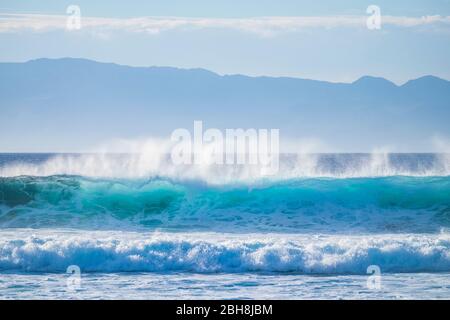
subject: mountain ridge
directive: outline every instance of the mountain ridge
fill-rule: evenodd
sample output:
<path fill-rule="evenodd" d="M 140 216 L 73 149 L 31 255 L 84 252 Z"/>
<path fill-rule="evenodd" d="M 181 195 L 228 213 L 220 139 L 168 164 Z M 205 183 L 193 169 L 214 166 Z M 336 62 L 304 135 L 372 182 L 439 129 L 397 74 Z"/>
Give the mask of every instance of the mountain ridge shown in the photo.
<path fill-rule="evenodd" d="M 433 76 L 426 76 L 411 80 L 399 86 L 381 77 L 365 76 L 351 83 L 340 83 L 289 77 L 254 77 L 242 75 L 221 75 L 201 68 L 185 69 L 166 67 L 133 67 L 76 58 L 58 59 L 39 59 L 21 63 L 0 63 L 0 134 L 3 138 L 0 142 L 0 151 L 13 150 L 17 143 L 45 146 L 48 151 L 55 145 L 75 146 L 115 138 L 128 138 L 150 136 L 168 136 L 176 128 L 190 128 L 194 120 L 203 120 L 206 127 L 225 128 L 279 128 L 283 136 L 312 138 L 325 141 L 340 149 L 365 151 L 372 146 L 391 144 L 413 147 L 425 145 L 433 135 L 450 136 L 450 82 Z"/>
<path fill-rule="evenodd" d="M 354 84 L 359 82 L 368 78 L 372 79 L 383 80 L 393 84 L 398 87 L 401 87 L 409 82 L 413 82 L 417 80 L 428 79 L 432 79 L 448 83 L 450 83 L 450 80 L 445 79 L 429 74 L 421 76 L 417 78 L 410 79 L 399 85 L 386 78 L 372 75 L 363 75 L 351 82 L 345 82 L 314 79 L 289 76 L 276 76 L 260 75 L 256 76 L 237 73 L 225 74 L 221 74 L 208 69 L 199 67 L 189 68 L 185 68 L 169 66 L 160 66 L 156 65 L 142 66 L 134 66 L 112 62 L 104 62 L 85 58 L 64 57 L 60 58 L 38 58 L 29 60 L 22 62 L 0 62 L 0 64 L 21 64 L 45 62 L 56 61 L 74 61 L 108 65 L 120 67 L 143 69 L 162 69 L 184 71 L 199 71 L 222 77 L 227 77 L 240 76 L 250 78 L 263 78 L 280 79 L 303 80 L 321 82 L 333 84 Z"/>

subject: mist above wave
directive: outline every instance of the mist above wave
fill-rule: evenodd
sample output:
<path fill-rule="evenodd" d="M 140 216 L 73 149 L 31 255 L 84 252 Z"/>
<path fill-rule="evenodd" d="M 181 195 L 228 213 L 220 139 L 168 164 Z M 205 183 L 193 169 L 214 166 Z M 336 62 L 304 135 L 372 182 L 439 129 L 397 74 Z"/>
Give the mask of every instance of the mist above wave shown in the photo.
<path fill-rule="evenodd" d="M 25 156 L 11 156 L 7 159 L 0 159 L 0 177 L 29 176 L 75 175 L 79 176 L 105 178 L 140 178 L 163 177 L 178 180 L 195 180 L 205 182 L 209 184 L 250 183 L 261 180 L 282 180 L 300 178 L 326 177 L 334 178 L 376 177 L 399 176 L 450 176 L 450 154 L 404 154 L 382 153 L 360 154 L 280 154 L 279 169 L 274 175 L 262 174 L 261 166 L 248 164 L 236 165 L 201 164 L 183 165 L 175 165 L 165 150 L 155 150 L 151 148 L 148 152 L 144 152 L 120 154 L 102 153 L 90 154 L 54 154 L 38 160 L 31 160 Z"/>

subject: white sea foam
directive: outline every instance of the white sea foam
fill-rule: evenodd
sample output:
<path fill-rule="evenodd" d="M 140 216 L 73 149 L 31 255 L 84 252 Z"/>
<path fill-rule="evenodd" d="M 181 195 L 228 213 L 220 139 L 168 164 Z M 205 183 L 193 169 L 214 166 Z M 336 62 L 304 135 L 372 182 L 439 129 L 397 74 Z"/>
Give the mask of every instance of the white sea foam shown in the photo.
<path fill-rule="evenodd" d="M 10 231 L 4 230 L 0 231 L 0 271 L 53 272 L 65 272 L 68 265 L 78 265 L 83 272 L 167 272 L 176 271 L 201 273 L 222 272 L 291 272 L 306 274 L 365 274 L 369 265 L 378 265 L 383 273 L 398 272 L 450 272 L 450 234 L 425 235 L 409 234 L 398 235 L 322 236 L 261 234 L 237 235 L 210 233 L 159 233 L 103 232 L 24 230 L 16 230 Z"/>

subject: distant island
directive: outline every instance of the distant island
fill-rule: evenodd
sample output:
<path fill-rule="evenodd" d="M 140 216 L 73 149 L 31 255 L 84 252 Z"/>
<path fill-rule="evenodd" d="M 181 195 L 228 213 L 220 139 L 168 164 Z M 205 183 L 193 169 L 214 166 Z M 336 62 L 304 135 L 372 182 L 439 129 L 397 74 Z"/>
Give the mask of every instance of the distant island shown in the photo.
<path fill-rule="evenodd" d="M 338 83 L 283 77 L 253 77 L 241 75 L 221 75 L 202 69 L 182 69 L 167 67 L 132 67 L 83 59 L 64 58 L 60 59 L 38 59 L 23 63 L 0 63 L 0 151 L 7 151 L 19 146 L 26 149 L 38 144 L 42 150 L 51 150 L 62 144 L 69 148 L 80 148 L 90 142 L 120 137 L 165 136 L 178 127 L 191 126 L 194 120 L 202 120 L 210 126 L 220 128 L 279 128 L 282 136 L 295 137 L 312 137 L 326 141 L 343 150 L 370 151 L 371 146 L 391 143 L 412 150 L 426 151 L 428 139 L 434 135 L 450 136 L 450 82 L 433 76 L 426 76 L 397 85 L 383 78 L 365 76 L 352 83 Z"/>

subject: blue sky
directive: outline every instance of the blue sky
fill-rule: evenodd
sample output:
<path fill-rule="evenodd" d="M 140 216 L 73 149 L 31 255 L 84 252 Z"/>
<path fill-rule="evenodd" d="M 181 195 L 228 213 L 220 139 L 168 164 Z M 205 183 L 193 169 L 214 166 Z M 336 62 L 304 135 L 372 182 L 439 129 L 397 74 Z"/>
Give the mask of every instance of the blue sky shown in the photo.
<path fill-rule="evenodd" d="M 83 8 L 86 14 L 92 16 L 127 17 L 140 16 L 144 15 L 206 17 L 243 17 L 266 16 L 287 16 L 353 14 L 359 14 L 364 12 L 368 5 L 374 4 L 380 6 L 386 14 L 403 16 L 450 15 L 450 1 L 444 0 L 347 0 L 340 1 L 332 0 L 311 1 L 307 0 L 206 0 L 134 0 L 130 1 L 110 0 L 38 0 L 8 1 L 2 0 L 0 9 L 4 12 L 34 12 L 60 14 L 68 5 L 76 4 Z"/>
<path fill-rule="evenodd" d="M 450 0 L 414 1 L 399 0 L 395 1 L 297 1 L 293 0 L 275 1 L 258 0 L 236 1 L 187 0 L 143 1 L 35 1 L 0 1 L 0 61 L 24 61 L 37 58 L 80 57 L 101 61 L 140 66 L 162 65 L 189 68 L 201 67 L 223 74 L 241 73 L 251 75 L 289 76 L 343 82 L 351 82 L 363 75 L 381 76 L 398 83 L 429 74 L 450 80 Z M 80 30 L 69 31 L 65 29 L 66 9 L 71 3 L 80 6 L 82 26 Z M 369 30 L 364 23 L 367 18 L 366 8 L 373 3 L 381 9 L 381 30 Z M 158 27 L 143 28 L 150 25 Z"/>

